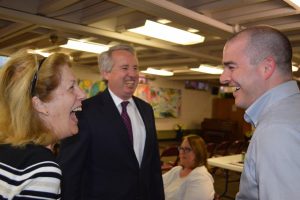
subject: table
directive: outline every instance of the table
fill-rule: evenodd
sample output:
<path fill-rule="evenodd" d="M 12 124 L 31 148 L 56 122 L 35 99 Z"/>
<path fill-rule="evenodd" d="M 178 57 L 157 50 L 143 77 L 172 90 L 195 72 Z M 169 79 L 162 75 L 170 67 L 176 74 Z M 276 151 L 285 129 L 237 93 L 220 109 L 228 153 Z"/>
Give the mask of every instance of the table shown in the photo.
<path fill-rule="evenodd" d="M 229 170 L 238 172 L 242 172 L 243 168 L 243 163 L 241 163 L 242 159 L 242 154 L 238 154 L 234 155 L 226 156 L 210 158 L 208 159 L 208 163 L 210 166 L 217 167 Z"/>
<path fill-rule="evenodd" d="M 243 170 L 242 156 L 242 154 L 238 154 L 234 155 L 226 156 L 210 158 L 208 160 L 208 164 L 213 167 L 218 167 L 224 169 L 225 169 L 225 187 L 224 191 L 221 195 L 221 197 L 225 197 L 233 199 L 235 198 L 226 195 L 226 194 L 228 190 L 229 176 L 229 170 L 231 171 L 242 172 Z"/>

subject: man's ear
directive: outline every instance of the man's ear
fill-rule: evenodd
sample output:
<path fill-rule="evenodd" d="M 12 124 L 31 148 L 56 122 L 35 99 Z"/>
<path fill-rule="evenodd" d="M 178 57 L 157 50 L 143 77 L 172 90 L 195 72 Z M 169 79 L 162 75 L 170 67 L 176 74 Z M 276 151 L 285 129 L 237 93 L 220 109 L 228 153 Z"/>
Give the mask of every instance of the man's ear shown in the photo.
<path fill-rule="evenodd" d="M 263 69 L 263 75 L 265 80 L 269 79 L 271 77 L 275 70 L 276 66 L 276 65 L 275 61 L 273 57 L 269 56 L 270 57 L 265 58 L 263 62 L 262 61 Z"/>
<path fill-rule="evenodd" d="M 42 101 L 36 96 L 32 97 L 32 104 L 35 110 L 39 113 L 47 115 L 49 114 L 46 104 Z"/>
<path fill-rule="evenodd" d="M 108 80 L 110 73 L 110 72 L 103 71 L 102 73 L 101 71 L 101 76 L 106 80 Z"/>

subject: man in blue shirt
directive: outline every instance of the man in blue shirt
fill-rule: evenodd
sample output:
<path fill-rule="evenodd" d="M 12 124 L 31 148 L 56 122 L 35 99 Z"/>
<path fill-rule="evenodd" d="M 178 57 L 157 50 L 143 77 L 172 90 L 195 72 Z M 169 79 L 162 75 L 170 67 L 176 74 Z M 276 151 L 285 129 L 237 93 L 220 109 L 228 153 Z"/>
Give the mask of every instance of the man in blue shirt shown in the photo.
<path fill-rule="evenodd" d="M 224 71 L 220 77 L 220 82 L 236 88 L 233 94 L 236 106 L 246 109 L 244 119 L 255 127 L 255 131 L 252 137 L 246 156 L 243 172 L 241 176 L 240 189 L 236 199 L 239 200 L 276 200 L 299 199 L 300 195 L 300 126 L 300 95 L 298 86 L 296 82 L 292 80 L 292 50 L 291 45 L 287 37 L 276 29 L 265 26 L 256 26 L 244 30 L 238 33 L 226 42 L 223 52 L 223 57 Z"/>

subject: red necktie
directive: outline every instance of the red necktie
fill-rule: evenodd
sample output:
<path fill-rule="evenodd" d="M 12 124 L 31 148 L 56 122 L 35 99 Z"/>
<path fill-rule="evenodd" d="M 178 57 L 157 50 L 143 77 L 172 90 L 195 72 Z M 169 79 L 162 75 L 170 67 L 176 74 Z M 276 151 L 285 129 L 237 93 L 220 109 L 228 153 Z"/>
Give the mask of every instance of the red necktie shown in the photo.
<path fill-rule="evenodd" d="M 128 134 L 130 142 L 133 144 L 133 137 L 132 128 L 131 121 L 127 112 L 127 109 L 126 108 L 129 102 L 130 101 L 124 101 L 121 103 L 122 109 L 121 116 L 125 124 L 128 131 Z"/>

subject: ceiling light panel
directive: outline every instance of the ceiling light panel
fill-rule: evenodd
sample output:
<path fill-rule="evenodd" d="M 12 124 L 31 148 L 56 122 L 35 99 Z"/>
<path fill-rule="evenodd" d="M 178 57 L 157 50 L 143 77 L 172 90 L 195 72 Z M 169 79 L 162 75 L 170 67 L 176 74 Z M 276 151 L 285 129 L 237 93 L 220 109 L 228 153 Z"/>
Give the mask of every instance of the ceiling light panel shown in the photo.
<path fill-rule="evenodd" d="M 203 36 L 186 31 L 166 25 L 155 22 L 148 20 L 147 19 L 144 25 L 144 26 L 139 27 L 130 29 L 128 29 L 128 31 L 140 34 L 159 39 L 179 44 L 184 45 L 188 45 L 195 44 L 203 42 L 205 38 Z"/>
<path fill-rule="evenodd" d="M 80 41 L 80 40 L 69 39 L 67 43 L 67 44 L 59 46 L 61 47 L 71 49 L 88 52 L 94 53 L 98 54 L 108 50 L 109 48 L 109 46 L 101 44 L 89 42 Z"/>
<path fill-rule="evenodd" d="M 216 67 L 208 65 L 201 65 L 197 68 L 191 68 L 192 71 L 195 71 L 203 73 L 214 74 L 221 74 L 223 73 L 223 69 L 219 67 Z"/>
<path fill-rule="evenodd" d="M 146 68 L 148 69 L 144 71 L 140 71 L 143 73 L 156 75 L 163 76 L 173 76 L 174 74 L 175 73 L 165 70 L 160 70 L 152 68 Z"/>

